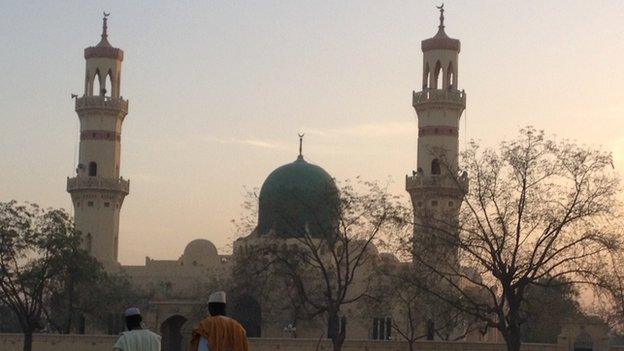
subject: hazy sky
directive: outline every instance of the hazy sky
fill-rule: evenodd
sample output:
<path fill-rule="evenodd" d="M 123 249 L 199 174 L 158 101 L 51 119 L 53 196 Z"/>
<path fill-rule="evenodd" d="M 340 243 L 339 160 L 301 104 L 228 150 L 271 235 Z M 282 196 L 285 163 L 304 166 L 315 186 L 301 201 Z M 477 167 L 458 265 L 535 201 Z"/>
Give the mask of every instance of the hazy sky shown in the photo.
<path fill-rule="evenodd" d="M 0 202 L 12 199 L 71 209 L 70 197 L 65 191 L 66 177 L 74 174 L 78 140 L 78 123 L 70 93 L 83 93 L 84 69 L 83 49 L 100 41 L 102 10 L 110 11 L 109 41 L 125 51 L 121 94 L 130 101 L 130 111 L 123 125 L 121 175 L 131 180 L 131 191 L 122 208 L 120 236 L 120 261 L 127 264 L 143 263 L 145 256 L 161 259 L 177 259 L 190 239 L 207 238 L 226 251 L 234 231 L 229 221 L 240 216 L 244 189 L 258 187 L 273 169 L 297 158 L 297 132 L 305 131 L 304 153 L 307 160 L 320 165 L 339 180 L 360 175 L 367 179 L 392 180 L 391 190 L 404 195 L 404 175 L 414 168 L 416 157 L 416 116 L 411 104 L 411 90 L 420 88 L 422 60 L 420 41 L 435 34 L 438 14 L 432 1 L 223 1 L 188 2 L 86 1 L 65 2 L 3 1 L 0 13 L 0 167 Z M 530 124 L 561 136 L 614 151 L 619 169 L 624 167 L 624 68 L 624 3 L 620 1 L 465 1 L 446 1 L 446 32 L 463 43 L 459 64 L 459 87 L 467 90 L 467 110 L 460 128 L 461 146 L 467 137 L 491 145 L 515 134 L 520 127 Z"/>

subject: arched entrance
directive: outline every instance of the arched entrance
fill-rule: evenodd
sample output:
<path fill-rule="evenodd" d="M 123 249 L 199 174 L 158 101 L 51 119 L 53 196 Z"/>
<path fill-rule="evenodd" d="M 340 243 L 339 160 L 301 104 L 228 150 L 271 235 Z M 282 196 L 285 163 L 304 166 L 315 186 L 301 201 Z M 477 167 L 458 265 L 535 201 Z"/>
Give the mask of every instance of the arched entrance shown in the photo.
<path fill-rule="evenodd" d="M 584 331 L 583 330 L 576 338 L 574 342 L 574 351 L 593 351 L 593 342 L 591 336 L 591 335 Z"/>
<path fill-rule="evenodd" d="M 161 344 L 161 351 L 179 351 L 186 350 L 186 345 L 183 345 L 183 337 L 181 331 L 182 327 L 187 320 L 186 318 L 180 315 L 175 315 L 170 317 L 163 322 L 160 327 L 160 333 L 162 337 Z"/>
<path fill-rule="evenodd" d="M 244 295 L 239 297 L 235 297 L 230 304 L 231 307 L 230 316 L 238 321 L 245 329 L 248 337 L 261 337 L 261 325 L 262 321 L 260 304 L 252 297 L 248 295 Z"/>

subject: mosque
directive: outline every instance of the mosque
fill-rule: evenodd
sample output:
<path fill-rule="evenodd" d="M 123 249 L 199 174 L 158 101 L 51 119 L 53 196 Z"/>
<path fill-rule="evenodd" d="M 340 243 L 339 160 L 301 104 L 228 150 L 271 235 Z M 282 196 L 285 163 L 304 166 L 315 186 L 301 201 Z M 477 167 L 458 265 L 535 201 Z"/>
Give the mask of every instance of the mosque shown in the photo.
<path fill-rule="evenodd" d="M 263 182 L 259 197 L 259 215 L 256 229 L 246 237 L 236 240 L 232 256 L 220 254 L 214 244 L 202 238 L 189 243 L 177 260 L 154 260 L 147 257 L 144 266 L 127 266 L 118 264 L 119 217 L 124 199 L 130 192 L 130 181 L 122 177 L 120 171 L 122 125 L 128 113 L 129 102 L 121 94 L 121 75 L 124 52 L 110 44 L 108 37 L 107 18 L 105 13 L 101 38 L 98 44 L 83 50 L 86 62 L 84 95 L 75 97 L 75 110 L 80 121 L 79 162 L 74 176 L 67 179 L 67 189 L 73 202 L 76 226 L 85 235 L 84 247 L 108 269 L 123 271 L 138 288 L 151 294 L 149 305 L 144 311 L 146 325 L 162 334 L 164 350 L 179 350 L 195 321 L 202 317 L 203 297 L 217 278 L 231 276 L 236 255 L 248 244 L 269 239 L 287 240 L 296 234 L 283 221 L 285 212 L 300 225 L 307 222 L 308 210 L 293 204 L 285 194 L 296 193 L 311 204 L 325 204 L 339 201 L 338 190 L 330 173 L 319 166 L 307 162 L 301 152 L 292 163 L 278 167 Z M 430 151 L 434 148 L 445 150 L 445 158 L 457 169 L 459 122 L 466 105 L 466 94 L 458 88 L 458 55 L 460 51 L 460 40 L 449 38 L 445 32 L 443 8 L 441 12 L 437 35 L 422 41 L 423 67 L 421 90 L 413 93 L 412 103 L 418 115 L 418 134 L 417 167 L 406 178 L 406 189 L 411 197 L 416 221 L 421 220 L 422 209 L 458 213 L 461 202 L 461 192 L 447 181 L 439 159 Z M 251 337 L 286 337 L 284 328 L 287 321 L 266 321 L 262 318 L 268 308 L 252 296 L 234 296 L 229 302 L 231 313 L 240 319 Z M 357 339 L 389 338 L 378 322 L 357 315 L 348 308 L 343 312 L 351 322 L 347 325 L 346 338 Z M 298 335 L 318 338 L 318 329 L 303 326 L 297 329 Z M 390 254 L 379 254 L 375 248 L 371 253 L 380 262 L 399 264 Z M 121 323 L 111 322 L 108 333 L 118 333 Z M 332 221 L 332 213 L 318 209 L 326 221 Z M 416 240 L 426 240 L 428 233 L 416 231 Z M 489 336 L 478 334 L 474 340 L 484 340 Z M 464 174 L 465 187 L 469 181 Z"/>

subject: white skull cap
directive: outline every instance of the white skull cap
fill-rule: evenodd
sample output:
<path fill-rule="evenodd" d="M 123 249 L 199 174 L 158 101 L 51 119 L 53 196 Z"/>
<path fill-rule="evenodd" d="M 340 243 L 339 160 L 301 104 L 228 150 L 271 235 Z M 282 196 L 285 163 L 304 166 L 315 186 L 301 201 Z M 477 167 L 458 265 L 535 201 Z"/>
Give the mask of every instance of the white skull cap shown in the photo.
<path fill-rule="evenodd" d="M 139 308 L 135 307 L 131 307 L 127 309 L 126 309 L 124 313 L 124 316 L 127 317 L 138 315 L 140 315 L 141 314 Z"/>
<path fill-rule="evenodd" d="M 209 298 L 208 303 L 221 303 L 225 304 L 226 302 L 226 293 L 223 291 L 218 291 L 213 293 L 212 293 Z"/>

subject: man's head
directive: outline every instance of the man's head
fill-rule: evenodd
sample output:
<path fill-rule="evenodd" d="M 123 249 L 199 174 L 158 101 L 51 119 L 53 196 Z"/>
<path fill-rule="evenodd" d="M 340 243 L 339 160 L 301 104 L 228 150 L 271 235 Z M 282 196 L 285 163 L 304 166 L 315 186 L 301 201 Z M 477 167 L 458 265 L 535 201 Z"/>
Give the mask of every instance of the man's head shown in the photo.
<path fill-rule="evenodd" d="M 142 319 L 139 308 L 133 307 L 129 307 L 124 313 L 126 324 L 128 330 L 139 329 L 141 329 L 141 325 Z"/>
<path fill-rule="evenodd" d="M 208 305 L 209 312 L 211 316 L 226 315 L 226 293 L 222 291 L 218 291 L 211 294 L 209 298 Z"/>

